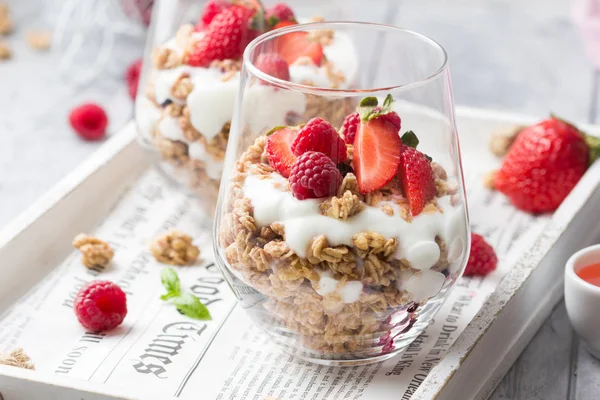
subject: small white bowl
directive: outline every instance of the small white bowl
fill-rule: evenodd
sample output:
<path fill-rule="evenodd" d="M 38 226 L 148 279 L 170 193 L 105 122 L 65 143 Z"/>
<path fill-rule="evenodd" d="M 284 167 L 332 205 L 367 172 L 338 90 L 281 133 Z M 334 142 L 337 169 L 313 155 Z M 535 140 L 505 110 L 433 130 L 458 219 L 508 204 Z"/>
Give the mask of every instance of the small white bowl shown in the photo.
<path fill-rule="evenodd" d="M 591 264 L 600 263 L 600 244 L 582 249 L 570 257 L 566 264 L 565 273 L 565 283 L 564 287 L 566 308 L 569 318 L 574 329 L 584 342 L 589 352 L 595 357 L 600 359 L 600 287 L 590 284 L 577 276 L 576 271 Z"/>

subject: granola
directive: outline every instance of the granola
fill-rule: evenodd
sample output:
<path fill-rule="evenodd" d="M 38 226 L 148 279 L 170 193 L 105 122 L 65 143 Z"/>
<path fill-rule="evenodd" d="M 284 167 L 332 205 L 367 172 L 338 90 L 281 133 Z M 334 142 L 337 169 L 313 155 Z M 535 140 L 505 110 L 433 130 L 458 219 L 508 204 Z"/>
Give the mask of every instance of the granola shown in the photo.
<path fill-rule="evenodd" d="M 8 354 L 4 355 L 0 355 L 0 364 L 10 366 L 32 370 L 35 370 L 35 367 L 30 358 L 24 351 L 21 347 L 13 350 Z"/>
<path fill-rule="evenodd" d="M 31 48 L 40 51 L 44 51 L 49 49 L 51 45 L 52 41 L 52 32 L 45 30 L 30 30 L 25 33 L 25 37 L 26 41 Z"/>
<path fill-rule="evenodd" d="M 460 243 L 447 236 L 441 226 L 446 226 L 454 207 L 460 207 L 458 187 L 439 163 L 431 162 L 434 196 L 423 208 L 421 215 L 413 215 L 402 187 L 396 178 L 379 189 L 361 194 L 355 173 L 347 172 L 334 195 L 320 199 L 302 200 L 309 207 L 315 207 L 312 215 L 302 207 L 302 218 L 295 219 L 290 207 L 297 203 L 285 201 L 293 195 L 290 187 L 270 164 L 266 148 L 267 137 L 259 136 L 237 160 L 219 232 L 219 242 L 228 265 L 237 277 L 266 297 L 257 312 L 267 323 L 282 326 L 297 334 L 304 346 L 321 354 L 340 355 L 359 354 L 375 347 L 396 328 L 396 334 L 409 330 L 423 305 L 440 291 L 450 275 L 449 269 L 459 257 L 450 249 Z M 352 170 L 353 146 L 348 146 L 350 160 L 347 169 Z M 270 210 L 285 202 L 284 211 Z M 422 252 L 416 249 L 425 247 L 433 251 Z"/>
<path fill-rule="evenodd" d="M 150 251 L 157 261 L 169 264 L 182 266 L 194 264 L 200 254 L 199 248 L 193 244 L 192 237 L 175 229 L 170 229 L 168 232 L 155 238 L 150 245 Z"/>
<path fill-rule="evenodd" d="M 114 251 L 109 244 L 97 238 L 81 233 L 74 238 L 72 243 L 73 247 L 79 249 L 82 255 L 81 261 L 89 269 L 101 270 L 105 269 L 112 259 L 114 255 Z"/>

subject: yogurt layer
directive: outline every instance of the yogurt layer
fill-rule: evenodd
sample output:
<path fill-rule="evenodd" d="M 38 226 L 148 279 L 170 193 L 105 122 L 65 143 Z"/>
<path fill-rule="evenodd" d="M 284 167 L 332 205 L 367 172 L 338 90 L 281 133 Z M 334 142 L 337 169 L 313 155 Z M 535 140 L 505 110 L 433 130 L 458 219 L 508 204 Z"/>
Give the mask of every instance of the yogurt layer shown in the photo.
<path fill-rule="evenodd" d="M 340 220 L 321 215 L 319 206 L 321 201 L 317 199 L 297 200 L 290 192 L 283 189 L 288 185 L 283 178 L 274 173 L 270 179 L 261 179 L 251 174 L 247 176 L 243 188 L 244 194 L 252 203 L 254 210 L 254 219 L 263 227 L 279 221 L 285 228 L 285 238 L 289 248 L 301 257 L 305 257 L 311 240 L 320 235 L 324 235 L 332 246 L 343 245 L 353 246 L 352 237 L 360 232 L 375 231 L 387 238 L 399 238 L 399 243 L 394 258 L 408 260 L 413 268 L 420 270 L 429 270 L 440 259 L 440 249 L 434 238 L 438 236 L 447 241 L 455 238 L 447 235 L 460 233 L 466 225 L 464 218 L 455 217 L 465 214 L 461 209 L 462 205 L 455 207 L 451 206 L 450 195 L 436 199 L 441 212 L 423 213 L 413 218 L 411 222 L 404 220 L 397 205 L 390 203 L 395 209 L 394 215 L 390 216 L 378 207 L 367 206 L 364 210 L 346 220 Z"/>

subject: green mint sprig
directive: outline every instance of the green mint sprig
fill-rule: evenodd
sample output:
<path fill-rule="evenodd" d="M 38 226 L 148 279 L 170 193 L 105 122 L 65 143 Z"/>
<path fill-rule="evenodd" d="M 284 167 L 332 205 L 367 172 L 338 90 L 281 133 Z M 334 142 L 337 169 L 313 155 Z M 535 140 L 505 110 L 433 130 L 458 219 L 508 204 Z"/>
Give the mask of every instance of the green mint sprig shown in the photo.
<path fill-rule="evenodd" d="M 171 268 L 167 267 L 162 270 L 161 275 L 161 281 L 167 292 L 160 297 L 162 301 L 167 301 L 171 300 L 171 302 L 181 314 L 185 315 L 193 319 L 202 320 L 211 320 L 212 318 L 208 308 L 201 302 L 199 298 L 192 294 L 187 292 L 182 292 L 180 280 L 176 272 Z"/>

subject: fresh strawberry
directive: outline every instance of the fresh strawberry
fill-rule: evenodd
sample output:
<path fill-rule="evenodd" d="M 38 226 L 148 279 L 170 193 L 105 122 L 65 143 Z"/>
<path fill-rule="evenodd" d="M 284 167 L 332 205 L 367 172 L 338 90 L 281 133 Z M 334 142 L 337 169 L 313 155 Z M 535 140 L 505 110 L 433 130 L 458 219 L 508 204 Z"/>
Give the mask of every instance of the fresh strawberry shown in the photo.
<path fill-rule="evenodd" d="M 341 129 L 341 134 L 347 144 L 353 144 L 355 139 L 358 128 L 360 124 L 360 115 L 356 112 L 353 113 L 346 116 Z"/>
<path fill-rule="evenodd" d="M 333 126 L 326 121 L 320 118 L 313 118 L 306 123 L 300 130 L 292 145 L 292 151 L 297 156 L 309 151 L 316 151 L 327 155 L 332 159 L 334 163 L 340 163 L 346 160 L 347 154 L 346 145 Z"/>
<path fill-rule="evenodd" d="M 402 146 L 400 137 L 395 125 L 381 116 L 391 111 L 392 97 L 388 94 L 382 107 L 376 110 L 379 101 L 374 97 L 368 97 L 362 100 L 358 108 L 358 113 L 360 117 L 360 124 L 354 140 L 353 165 L 357 179 L 359 189 L 363 194 L 379 189 L 389 183 L 397 173 Z"/>
<path fill-rule="evenodd" d="M 231 6 L 231 2 L 224 0 L 209 0 L 205 5 L 200 19 L 198 23 L 195 28 L 196 31 L 201 31 L 206 29 L 210 25 L 214 18 L 227 8 Z"/>
<path fill-rule="evenodd" d="M 213 60 L 236 59 L 241 57 L 246 46 L 254 38 L 250 28 L 250 19 L 255 11 L 244 7 L 234 5 L 228 8 L 216 16 L 212 21 L 205 34 L 198 42 L 195 47 L 190 53 L 188 59 L 188 64 L 194 66 L 199 66 L 208 67 Z"/>
<path fill-rule="evenodd" d="M 274 168 L 283 176 L 287 178 L 290 174 L 291 168 L 296 158 L 291 149 L 291 146 L 298 133 L 298 129 L 287 127 L 281 127 L 268 136 L 266 146 L 266 151 L 270 165 Z"/>
<path fill-rule="evenodd" d="M 280 22 L 285 21 L 289 21 L 296 22 L 295 16 L 291 8 L 287 4 L 283 3 L 277 3 L 266 12 L 266 17 L 267 23 L 269 27 L 274 27 Z"/>
<path fill-rule="evenodd" d="M 390 112 L 381 115 L 380 118 L 382 118 L 391 123 L 396 127 L 399 132 L 401 128 L 401 120 L 399 116 L 396 112 L 392 111 L 388 111 Z M 383 109 L 380 107 L 375 107 L 374 111 L 380 111 Z"/>
<path fill-rule="evenodd" d="M 494 186 L 497 190 L 506 195 L 515 206 L 521 210 L 533 213 L 551 212 L 557 209 L 585 172 L 590 162 L 590 152 L 600 146 L 586 143 L 586 138 L 575 126 L 553 117 L 537 124 L 527 127 L 520 132 L 503 161 L 502 165 L 494 179 Z"/>
<path fill-rule="evenodd" d="M 320 66 L 324 57 L 324 53 L 321 44 L 309 38 L 308 32 L 291 32 L 277 37 L 276 47 L 280 55 L 291 65 L 300 57 L 310 57 L 315 65 Z M 274 29 L 276 29 L 297 24 L 296 22 L 289 21 L 285 21 L 277 24 Z"/>
<path fill-rule="evenodd" d="M 403 188 L 403 192 L 408 201 L 410 210 L 412 215 L 416 216 L 421 213 L 426 204 L 434 198 L 436 193 L 435 179 L 430 161 L 425 155 L 413 147 L 402 145 L 400 160 L 400 164 L 398 170 L 398 179 Z"/>
<path fill-rule="evenodd" d="M 290 77 L 289 67 L 286 61 L 281 58 L 278 53 L 273 52 L 268 53 L 261 53 L 257 58 L 256 63 L 256 67 L 263 72 L 273 77 L 288 81 L 289 81 Z"/>
<path fill-rule="evenodd" d="M 471 235 L 471 247 L 468 262 L 463 276 L 484 276 L 496 269 L 498 259 L 492 246 L 488 244 L 482 236 L 473 232 Z"/>

